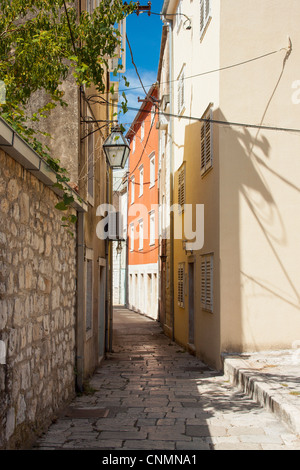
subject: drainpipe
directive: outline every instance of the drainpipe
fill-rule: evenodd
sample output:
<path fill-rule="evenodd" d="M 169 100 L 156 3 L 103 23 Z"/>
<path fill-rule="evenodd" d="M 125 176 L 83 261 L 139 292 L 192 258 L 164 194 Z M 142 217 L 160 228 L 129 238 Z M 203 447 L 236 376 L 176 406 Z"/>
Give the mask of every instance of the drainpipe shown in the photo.
<path fill-rule="evenodd" d="M 126 254 L 125 275 L 125 305 L 127 309 L 129 306 L 129 272 L 128 263 L 129 259 L 128 238 L 128 205 L 129 177 L 129 173 L 128 171 L 126 185 L 127 185 L 126 194 L 126 231 L 125 246 Z"/>
<path fill-rule="evenodd" d="M 113 352 L 113 241 L 110 241 L 109 244 L 109 284 L 110 288 L 109 301 L 109 352 Z M 113 175 L 112 170 L 113 169 L 109 168 L 109 204 L 113 205 Z"/>
<path fill-rule="evenodd" d="M 173 20 L 164 20 L 168 26 L 169 42 L 169 82 L 170 104 L 170 121 L 169 132 L 170 150 L 169 148 L 170 156 L 170 208 L 172 208 L 173 204 L 174 176 L 173 149 L 173 82 L 173 24 Z M 170 313 L 171 317 L 172 337 L 173 342 L 175 338 L 174 311 L 174 212 L 170 210 Z"/>

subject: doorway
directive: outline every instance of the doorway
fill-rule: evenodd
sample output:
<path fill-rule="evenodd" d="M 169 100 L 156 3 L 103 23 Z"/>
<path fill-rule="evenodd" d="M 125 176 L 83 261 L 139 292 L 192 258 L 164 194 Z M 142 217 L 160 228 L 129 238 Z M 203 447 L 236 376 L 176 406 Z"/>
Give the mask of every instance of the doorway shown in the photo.
<path fill-rule="evenodd" d="M 99 361 L 104 357 L 105 353 L 105 332 L 106 328 L 105 321 L 105 301 L 106 297 L 105 292 L 106 294 L 106 269 L 105 265 L 100 265 L 99 268 L 99 288 L 98 286 L 99 291 L 98 316 L 99 340 L 99 352 L 98 350 Z"/>

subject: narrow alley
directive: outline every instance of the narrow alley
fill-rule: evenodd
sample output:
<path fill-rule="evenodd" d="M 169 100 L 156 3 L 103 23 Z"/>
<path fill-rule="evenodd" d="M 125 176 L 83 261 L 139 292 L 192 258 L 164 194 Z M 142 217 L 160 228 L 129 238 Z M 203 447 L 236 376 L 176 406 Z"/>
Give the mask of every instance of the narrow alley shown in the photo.
<path fill-rule="evenodd" d="M 79 450 L 187 450 L 300 450 L 300 442 L 294 434 L 271 413 L 261 407 L 230 384 L 223 375 L 209 368 L 194 356 L 190 355 L 164 335 L 158 323 L 125 308 L 114 308 L 114 329 L 113 350 L 89 382 L 90 391 L 82 396 L 78 396 L 42 437 L 35 443 L 34 450 L 56 450 L 60 449 Z"/>

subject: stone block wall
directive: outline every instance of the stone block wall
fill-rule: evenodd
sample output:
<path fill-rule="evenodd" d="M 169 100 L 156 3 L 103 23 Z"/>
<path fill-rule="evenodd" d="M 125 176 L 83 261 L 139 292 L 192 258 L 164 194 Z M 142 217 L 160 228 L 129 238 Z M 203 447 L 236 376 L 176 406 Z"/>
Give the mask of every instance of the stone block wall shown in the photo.
<path fill-rule="evenodd" d="M 0 364 L 0 449 L 25 448 L 33 442 L 35 435 L 48 425 L 58 409 L 74 396 L 75 386 L 75 318 L 76 296 L 76 232 L 72 238 L 62 226 L 61 213 L 54 208 L 59 199 L 51 190 L 4 152 L 0 150 L 0 340 L 6 344 L 6 364 Z"/>

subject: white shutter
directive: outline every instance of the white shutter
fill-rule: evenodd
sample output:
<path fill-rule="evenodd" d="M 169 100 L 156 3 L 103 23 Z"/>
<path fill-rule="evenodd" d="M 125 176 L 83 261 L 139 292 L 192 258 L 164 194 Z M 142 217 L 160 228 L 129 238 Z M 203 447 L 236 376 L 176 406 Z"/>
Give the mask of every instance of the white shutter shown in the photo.
<path fill-rule="evenodd" d="M 184 66 L 179 76 L 178 81 L 177 93 L 178 93 L 177 99 L 178 103 L 178 113 L 179 115 L 182 111 L 184 106 Z"/>
<path fill-rule="evenodd" d="M 207 21 L 209 17 L 210 13 L 210 0 L 205 0 L 205 21 Z"/>
<path fill-rule="evenodd" d="M 200 38 L 202 38 L 208 24 L 208 22 L 211 17 L 211 1 L 209 0 L 200 0 Z"/>
<path fill-rule="evenodd" d="M 201 35 L 204 29 L 205 23 L 205 0 L 200 0 L 200 33 Z"/>

